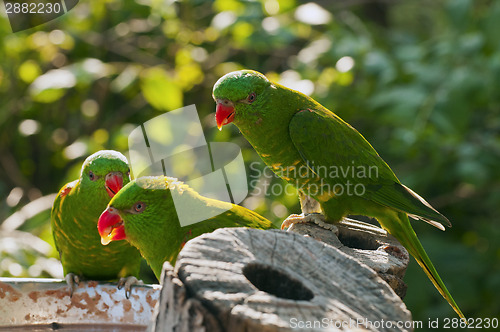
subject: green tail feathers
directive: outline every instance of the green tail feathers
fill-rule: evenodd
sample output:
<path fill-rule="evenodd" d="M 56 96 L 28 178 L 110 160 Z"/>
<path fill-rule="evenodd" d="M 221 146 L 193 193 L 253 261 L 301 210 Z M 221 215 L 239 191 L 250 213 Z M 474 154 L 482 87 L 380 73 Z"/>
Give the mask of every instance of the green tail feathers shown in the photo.
<path fill-rule="evenodd" d="M 394 223 L 391 228 L 390 233 L 398 239 L 401 244 L 405 247 L 418 263 L 439 292 L 447 301 L 453 309 L 462 319 L 466 320 L 466 318 L 458 306 L 443 282 L 438 273 L 424 249 L 422 245 L 418 239 L 416 234 L 411 226 L 407 215 L 403 213 L 399 213 L 399 222 Z"/>

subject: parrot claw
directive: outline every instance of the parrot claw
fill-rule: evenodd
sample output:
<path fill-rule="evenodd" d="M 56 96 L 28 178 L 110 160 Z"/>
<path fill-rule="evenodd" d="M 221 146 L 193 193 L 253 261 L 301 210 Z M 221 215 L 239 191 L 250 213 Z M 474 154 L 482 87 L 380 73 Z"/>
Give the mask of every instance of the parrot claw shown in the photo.
<path fill-rule="evenodd" d="M 72 273 L 68 273 L 65 277 L 65 280 L 68 285 L 70 288 L 70 299 L 78 286 L 80 281 L 80 279 L 78 275 Z"/>
<path fill-rule="evenodd" d="M 288 228 L 294 224 L 300 223 L 304 223 L 308 222 L 305 219 L 303 214 L 301 215 L 297 214 L 293 214 L 291 215 L 285 219 L 281 225 L 281 230 L 287 229 Z"/>
<path fill-rule="evenodd" d="M 125 292 L 126 298 L 129 299 L 131 293 L 131 289 L 132 285 L 143 285 L 143 281 L 138 279 L 134 276 L 130 276 L 125 278 L 120 278 L 120 279 L 118 283 L 118 289 L 120 289 L 124 288 Z"/>
<path fill-rule="evenodd" d="M 309 223 L 307 222 L 313 223 L 323 228 L 331 231 L 338 234 L 338 230 L 335 225 L 325 222 L 325 218 L 323 214 L 319 213 L 314 213 L 304 214 L 297 215 L 299 214 L 293 214 L 284 220 L 281 226 L 281 229 L 289 228 L 291 225 L 299 223 Z"/>

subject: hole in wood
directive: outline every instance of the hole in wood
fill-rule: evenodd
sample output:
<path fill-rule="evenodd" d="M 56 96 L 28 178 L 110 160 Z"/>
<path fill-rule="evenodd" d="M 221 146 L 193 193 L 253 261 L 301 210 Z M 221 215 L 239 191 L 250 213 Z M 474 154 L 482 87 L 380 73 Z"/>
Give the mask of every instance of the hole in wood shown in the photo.
<path fill-rule="evenodd" d="M 299 300 L 310 301 L 315 295 L 299 281 L 291 277 L 285 273 L 273 268 L 272 266 L 256 263 L 249 263 L 244 267 L 242 271 L 244 275 L 254 286 L 260 290 L 268 293 L 280 298 L 295 300 Z"/>
<path fill-rule="evenodd" d="M 380 246 L 374 238 L 370 236 L 370 234 L 363 232 L 350 231 L 342 228 L 339 228 L 338 238 L 343 245 L 352 248 L 366 250 L 376 250 Z"/>

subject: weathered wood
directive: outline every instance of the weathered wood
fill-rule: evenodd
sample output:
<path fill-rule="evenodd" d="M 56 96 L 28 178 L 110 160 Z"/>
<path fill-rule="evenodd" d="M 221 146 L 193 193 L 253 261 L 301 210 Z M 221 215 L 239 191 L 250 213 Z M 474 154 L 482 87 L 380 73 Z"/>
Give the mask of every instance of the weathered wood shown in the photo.
<path fill-rule="evenodd" d="M 217 332 L 221 331 L 216 318 L 206 309 L 203 306 L 199 300 L 195 298 L 188 298 L 186 295 L 186 287 L 175 275 L 174 269 L 167 260 L 163 266 L 161 280 L 163 285 L 158 304 L 155 308 L 152 321 L 150 325 L 149 331 L 184 331 L 201 332 L 210 331 Z"/>
<path fill-rule="evenodd" d="M 84 330 L 129 330 L 140 331 L 146 329 L 160 294 L 160 287 L 156 285 L 145 285 L 133 286 L 130 298 L 126 298 L 124 289 L 119 290 L 116 283 L 109 283 L 93 281 L 81 282 L 70 297 L 70 288 L 65 281 L 60 279 L 28 278 L 0 278 L 0 330 L 48 330 L 66 328 L 73 331 Z"/>
<path fill-rule="evenodd" d="M 393 290 L 371 269 L 333 247 L 296 233 L 275 230 L 267 231 L 238 228 L 225 228 L 196 238 L 187 243 L 178 258 L 175 270 L 166 262 L 162 279 L 163 287 L 158 308 L 153 317 L 150 331 L 311 331 L 318 330 L 339 331 L 407 331 L 411 328 L 397 328 L 395 324 L 411 323 L 411 314 Z"/>
<path fill-rule="evenodd" d="M 379 276 L 387 282 L 402 299 L 406 295 L 407 286 L 403 280 L 409 261 L 409 255 L 406 249 L 391 235 L 384 230 L 373 225 L 352 219 L 346 218 L 341 223 L 336 224 L 337 232 L 332 232 L 312 223 L 300 223 L 292 225 L 288 230 L 316 239 L 334 247 L 346 254 L 365 264 L 377 272 Z"/>

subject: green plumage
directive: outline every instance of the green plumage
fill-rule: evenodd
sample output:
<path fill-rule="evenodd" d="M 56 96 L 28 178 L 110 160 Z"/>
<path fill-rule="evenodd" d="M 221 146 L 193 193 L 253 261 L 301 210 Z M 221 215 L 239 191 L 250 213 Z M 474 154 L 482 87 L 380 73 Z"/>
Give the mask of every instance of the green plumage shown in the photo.
<path fill-rule="evenodd" d="M 133 246 L 137 247 L 152 269 L 156 276 L 160 278 L 163 262 L 168 261 L 174 266 L 178 254 L 187 241 L 204 233 L 211 232 L 218 228 L 229 227 L 248 227 L 262 229 L 276 228 L 272 223 L 263 217 L 243 207 L 229 203 L 203 197 L 183 183 L 173 178 L 161 176 L 155 177 L 143 177 L 132 181 L 121 190 L 109 203 L 109 207 L 116 209 L 123 222 L 126 238 Z M 200 209 L 208 209 L 214 217 L 186 226 L 181 226 L 172 197 L 172 191 L 182 195 L 193 214 Z M 138 213 L 134 208 L 139 202 L 144 209 Z"/>
<path fill-rule="evenodd" d="M 141 257 L 137 249 L 124 242 L 113 243 L 108 246 L 102 246 L 97 227 L 97 221 L 111 199 L 105 187 L 105 176 L 111 172 L 121 172 L 123 179 L 123 184 L 129 183 L 129 167 L 126 158 L 118 152 L 109 150 L 102 150 L 88 157 L 82 167 L 80 178 L 65 185 L 58 194 L 53 204 L 51 220 L 52 230 L 56 247 L 59 252 L 64 274 L 72 273 L 91 280 L 111 280 L 119 277 L 138 276 L 140 265 Z M 92 172 L 94 181 L 88 175 Z"/>
<path fill-rule="evenodd" d="M 400 182 L 389 167 L 360 133 L 333 113 L 306 95 L 269 81 L 265 76 L 255 71 L 246 70 L 226 74 L 214 86 L 213 95 L 217 103 L 234 106 L 234 123 L 268 166 L 279 176 L 296 186 L 301 192 L 314 198 L 319 202 L 327 220 L 333 223 L 338 222 L 347 215 L 363 215 L 376 218 L 382 227 L 399 240 L 416 260 L 442 295 L 450 304 L 460 317 L 464 317 L 436 271 L 410 224 L 408 216 L 425 221 L 443 230 L 445 225 L 451 226 L 450 222 L 423 199 Z"/>

